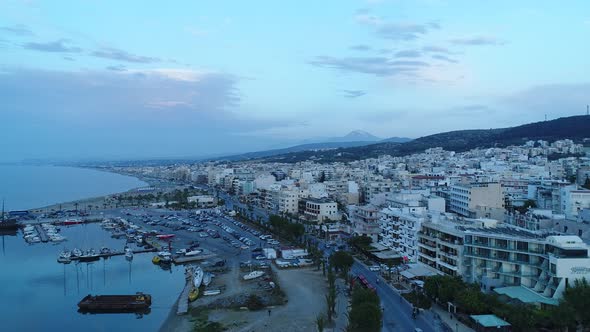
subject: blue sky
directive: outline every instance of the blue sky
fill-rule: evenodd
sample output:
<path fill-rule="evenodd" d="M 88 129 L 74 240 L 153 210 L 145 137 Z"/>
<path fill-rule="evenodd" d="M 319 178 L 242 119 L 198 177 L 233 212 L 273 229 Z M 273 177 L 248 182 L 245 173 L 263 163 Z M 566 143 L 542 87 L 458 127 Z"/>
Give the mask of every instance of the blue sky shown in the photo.
<path fill-rule="evenodd" d="M 357 128 L 381 137 L 402 136 L 415 137 L 456 129 L 502 127 L 559 117 L 584 113 L 590 97 L 590 1 L 569 1 L 566 7 L 555 1 L 446 1 L 442 0 L 272 1 L 177 1 L 173 3 L 134 1 L 29 1 L 0 1 L 0 98 L 2 102 L 0 128 L 1 159 L 46 158 L 60 159 L 178 157 L 239 152 L 284 146 L 312 137 L 341 136 Z"/>

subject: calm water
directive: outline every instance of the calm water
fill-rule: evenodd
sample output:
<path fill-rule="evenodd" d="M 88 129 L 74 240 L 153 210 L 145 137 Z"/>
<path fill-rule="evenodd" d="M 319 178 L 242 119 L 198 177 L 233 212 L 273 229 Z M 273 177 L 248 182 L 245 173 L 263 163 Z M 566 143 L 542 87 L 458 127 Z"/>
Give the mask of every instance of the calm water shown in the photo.
<path fill-rule="evenodd" d="M 126 240 L 112 239 L 109 233 L 100 228 L 99 224 L 63 227 L 61 232 L 69 240 L 58 245 L 40 243 L 31 245 L 25 243 L 20 233 L 16 236 L 4 236 L 0 241 L 2 248 L 0 255 L 0 313 L 1 331 L 138 331 L 146 332 L 157 331 L 168 315 L 184 284 L 184 267 L 173 267 L 168 272 L 151 263 L 152 253 L 136 254 L 131 263 L 125 260 L 124 256 L 118 256 L 92 263 L 74 263 L 63 265 L 56 262 L 57 255 L 64 248 L 99 248 L 103 245 L 113 249 L 123 249 Z M 77 312 L 77 303 L 86 294 L 134 294 L 138 290 L 152 295 L 152 312 L 138 319 L 135 314 L 113 314 L 85 315 Z"/>
<path fill-rule="evenodd" d="M 54 204 L 126 191 L 130 189 L 145 186 L 146 183 L 135 178 L 112 173 L 98 171 L 89 169 L 52 166 L 34 166 L 0 165 L 0 197 L 5 198 L 6 210 L 19 210 L 36 208 Z"/>

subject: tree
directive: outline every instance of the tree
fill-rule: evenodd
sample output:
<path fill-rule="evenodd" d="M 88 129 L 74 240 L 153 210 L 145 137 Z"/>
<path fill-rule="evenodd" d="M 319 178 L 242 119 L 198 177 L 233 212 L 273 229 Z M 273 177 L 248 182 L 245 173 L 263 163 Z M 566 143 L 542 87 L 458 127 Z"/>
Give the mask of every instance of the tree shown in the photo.
<path fill-rule="evenodd" d="M 584 328 L 590 327 L 590 285 L 586 279 L 579 280 L 575 280 L 574 286 L 568 288 L 564 291 L 562 303 L 559 305 L 565 305 L 566 308 L 569 308 L 574 315 L 576 322 Z"/>
<path fill-rule="evenodd" d="M 352 237 L 349 239 L 349 243 L 353 246 L 363 249 L 365 249 L 369 247 L 372 242 L 372 238 L 367 236 L 362 235 L 364 236 L 356 236 Z"/>
<path fill-rule="evenodd" d="M 376 332 L 381 330 L 382 317 L 382 313 L 378 296 L 372 291 L 368 289 L 358 287 L 353 290 L 351 305 L 351 309 L 349 313 L 349 322 L 348 331 L 353 332 Z"/>
<path fill-rule="evenodd" d="M 325 325 L 325 320 L 324 318 L 321 314 L 316 317 L 316 326 L 318 330 L 318 332 L 323 332 Z"/>
<path fill-rule="evenodd" d="M 333 254 L 330 258 L 330 263 L 336 270 L 337 271 L 343 271 L 347 272 L 353 264 L 354 263 L 354 259 L 353 258 L 348 252 L 344 251 L 338 251 Z"/>

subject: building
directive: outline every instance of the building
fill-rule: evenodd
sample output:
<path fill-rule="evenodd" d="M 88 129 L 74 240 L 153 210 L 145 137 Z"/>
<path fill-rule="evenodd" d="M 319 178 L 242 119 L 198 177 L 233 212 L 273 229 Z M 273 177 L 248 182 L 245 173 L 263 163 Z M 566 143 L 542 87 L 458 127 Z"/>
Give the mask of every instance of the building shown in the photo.
<path fill-rule="evenodd" d="M 300 201 L 303 209 L 298 212 L 302 212 L 305 219 L 310 220 L 322 222 L 323 221 L 335 221 L 340 220 L 340 216 L 338 210 L 337 203 L 329 199 L 325 198 L 320 199 L 314 198 L 307 198 Z"/>
<path fill-rule="evenodd" d="M 451 187 L 450 200 L 450 211 L 469 218 L 492 218 L 498 220 L 503 220 L 503 216 L 505 211 L 504 206 L 504 197 L 502 188 L 500 184 L 495 182 L 484 182 L 482 183 L 475 182 L 467 184 L 456 184 Z"/>
<path fill-rule="evenodd" d="M 381 231 L 379 221 L 379 210 L 370 204 L 365 206 L 359 206 L 354 209 L 352 215 L 353 231 L 356 235 L 361 236 L 367 236 L 372 238 L 373 242 L 377 242 Z"/>
<path fill-rule="evenodd" d="M 442 274 L 453 276 L 463 277 L 463 238 L 465 233 L 453 223 L 449 222 L 439 221 L 440 216 L 435 215 L 430 222 L 422 222 L 417 241 L 418 262 L 424 265 L 428 266 Z"/>
<path fill-rule="evenodd" d="M 396 251 L 403 257 L 405 262 L 418 262 L 418 255 L 417 234 L 421 227 L 422 222 L 426 221 L 425 210 L 418 212 L 412 211 L 408 207 L 404 208 L 387 208 L 380 211 L 381 218 L 380 220 L 381 228 L 380 243 L 389 248 Z"/>

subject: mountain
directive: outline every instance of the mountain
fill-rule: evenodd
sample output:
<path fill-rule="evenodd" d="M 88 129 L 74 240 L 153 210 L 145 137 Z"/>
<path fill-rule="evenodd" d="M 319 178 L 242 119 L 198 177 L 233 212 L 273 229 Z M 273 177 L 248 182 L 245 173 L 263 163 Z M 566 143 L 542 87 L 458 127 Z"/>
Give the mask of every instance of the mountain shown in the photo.
<path fill-rule="evenodd" d="M 303 140 L 302 144 L 320 143 L 343 142 L 376 142 L 381 140 L 381 138 L 375 136 L 365 131 L 359 130 L 355 130 L 341 137 L 319 137 Z"/>
<path fill-rule="evenodd" d="M 531 140 L 545 140 L 550 142 L 562 139 L 570 139 L 581 142 L 584 138 L 590 138 L 590 115 L 558 118 L 554 120 L 527 124 L 515 127 L 491 129 L 464 130 L 447 132 L 426 136 L 406 142 L 380 142 L 368 145 L 346 148 L 342 148 L 325 151 L 305 151 L 273 156 L 264 160 L 282 162 L 296 162 L 311 159 L 321 162 L 348 161 L 377 157 L 386 154 L 396 156 L 401 156 L 421 152 L 428 148 L 441 147 L 447 150 L 461 152 L 476 148 L 503 147 L 511 145 L 519 145 Z"/>
<path fill-rule="evenodd" d="M 386 142 L 403 143 L 408 142 L 412 140 L 411 138 L 403 137 L 392 137 L 381 140 L 380 142 Z"/>
<path fill-rule="evenodd" d="M 350 142 L 334 142 L 314 143 L 302 144 L 286 148 L 266 150 L 263 151 L 251 152 L 217 158 L 212 158 L 216 160 L 239 161 L 240 160 L 256 159 L 291 153 L 302 152 L 304 151 L 315 152 L 326 150 L 341 148 L 357 147 L 376 143 L 373 141 L 352 141 Z"/>

